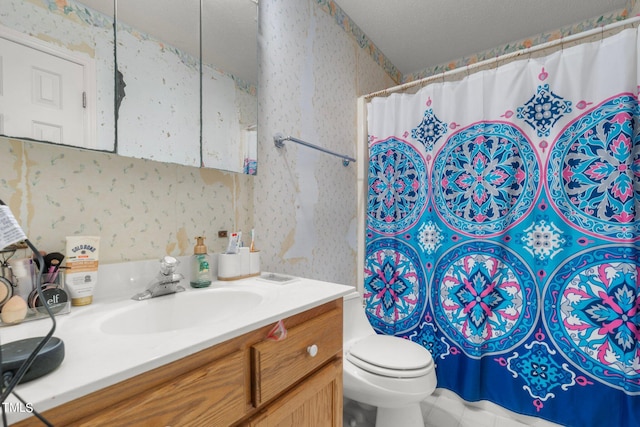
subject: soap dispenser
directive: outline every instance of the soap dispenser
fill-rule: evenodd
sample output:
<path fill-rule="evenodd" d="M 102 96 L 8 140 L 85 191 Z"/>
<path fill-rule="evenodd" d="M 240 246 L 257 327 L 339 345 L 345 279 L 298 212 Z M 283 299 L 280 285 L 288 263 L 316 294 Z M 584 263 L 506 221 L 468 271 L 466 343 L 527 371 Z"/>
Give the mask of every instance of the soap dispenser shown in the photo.
<path fill-rule="evenodd" d="M 210 258 L 207 252 L 207 248 L 204 244 L 204 237 L 199 236 L 195 238 L 197 241 L 194 250 L 194 255 L 192 256 L 190 284 L 193 288 L 201 288 L 208 287 L 212 281 L 212 275 L 210 267 Z"/>

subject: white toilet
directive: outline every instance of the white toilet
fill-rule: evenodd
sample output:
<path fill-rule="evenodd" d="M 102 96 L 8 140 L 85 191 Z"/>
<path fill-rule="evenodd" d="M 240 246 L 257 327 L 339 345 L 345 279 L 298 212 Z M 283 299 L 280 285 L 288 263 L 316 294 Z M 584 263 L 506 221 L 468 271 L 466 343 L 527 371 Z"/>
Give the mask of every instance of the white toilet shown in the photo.
<path fill-rule="evenodd" d="M 377 407 L 376 427 L 425 427 L 419 403 L 434 392 L 436 385 L 436 378 L 433 359 L 428 350 L 416 343 L 399 337 L 376 334 L 369 322 L 362 304 L 362 299 L 358 291 L 344 296 L 343 332 L 344 336 L 343 380 L 345 397 L 352 400 Z"/>

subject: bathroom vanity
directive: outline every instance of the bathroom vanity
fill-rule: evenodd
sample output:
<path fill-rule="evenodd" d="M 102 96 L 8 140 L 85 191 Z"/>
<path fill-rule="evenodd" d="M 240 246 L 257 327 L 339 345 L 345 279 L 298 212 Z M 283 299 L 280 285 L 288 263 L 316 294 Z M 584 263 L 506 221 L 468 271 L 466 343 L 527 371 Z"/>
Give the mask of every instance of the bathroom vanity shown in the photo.
<path fill-rule="evenodd" d="M 222 426 L 231 425 L 254 426 L 279 425 L 342 426 L 342 297 L 351 287 L 303 279 L 287 285 L 264 284 L 255 278 L 231 283 L 216 282 L 217 289 L 191 290 L 181 293 L 196 295 L 204 299 L 220 290 L 245 292 L 257 288 L 263 299 L 246 313 L 198 327 L 139 334 L 134 331 L 120 336 L 103 327 L 113 319 L 143 307 L 137 301 L 100 304 L 91 312 L 91 308 L 72 309 L 72 314 L 60 318 L 59 335 L 65 342 L 68 353 L 62 366 L 48 376 L 19 386 L 18 393 L 56 426 L 140 425 L 157 426 Z M 35 416 L 9 413 L 9 420 L 19 427 L 43 425 Z M 84 340 L 99 348 L 80 349 L 81 340 L 73 337 L 92 329 L 102 338 Z M 287 330 L 286 338 L 279 340 L 269 339 L 269 334 L 280 319 Z M 110 355 L 97 357 L 96 363 L 82 363 L 81 359 L 101 351 L 110 351 Z M 159 298 L 174 298 L 177 302 L 182 297 L 178 295 Z M 17 327 L 2 329 L 9 332 Z"/>

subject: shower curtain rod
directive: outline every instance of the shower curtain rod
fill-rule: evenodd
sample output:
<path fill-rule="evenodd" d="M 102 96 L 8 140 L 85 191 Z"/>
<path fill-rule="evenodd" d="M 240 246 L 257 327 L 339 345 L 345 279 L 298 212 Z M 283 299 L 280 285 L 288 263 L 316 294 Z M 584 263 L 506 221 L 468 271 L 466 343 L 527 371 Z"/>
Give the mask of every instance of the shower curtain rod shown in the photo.
<path fill-rule="evenodd" d="M 345 167 L 349 165 L 350 162 L 356 162 L 356 159 L 346 155 L 339 154 L 324 148 L 304 141 L 290 136 L 285 137 L 282 133 L 278 133 L 274 135 L 274 143 L 277 148 L 282 148 L 284 145 L 284 141 L 288 140 L 323 152 L 343 159 L 343 164 Z"/>
<path fill-rule="evenodd" d="M 364 95 L 364 99 L 368 101 L 377 96 L 387 96 L 396 92 L 401 92 L 417 86 L 423 86 L 434 81 L 443 80 L 447 77 L 495 63 L 549 48 L 590 37 L 599 34 L 603 34 L 611 30 L 640 22 L 640 16 L 635 17 L 620 21 L 596 28 L 558 39 L 538 45 L 516 51 L 468 65 L 464 67 L 460 67 L 421 79 Z"/>

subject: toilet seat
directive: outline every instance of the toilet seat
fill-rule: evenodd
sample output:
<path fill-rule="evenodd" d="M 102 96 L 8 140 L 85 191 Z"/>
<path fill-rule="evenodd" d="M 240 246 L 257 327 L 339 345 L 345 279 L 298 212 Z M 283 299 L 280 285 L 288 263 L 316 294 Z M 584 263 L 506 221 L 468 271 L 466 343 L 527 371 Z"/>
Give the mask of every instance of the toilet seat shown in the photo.
<path fill-rule="evenodd" d="M 347 360 L 357 367 L 373 374 L 396 378 L 414 378 L 428 375 L 434 368 L 434 362 L 428 350 L 418 344 L 408 340 L 393 336 L 383 335 L 370 335 L 359 340 L 350 347 L 346 355 Z"/>

